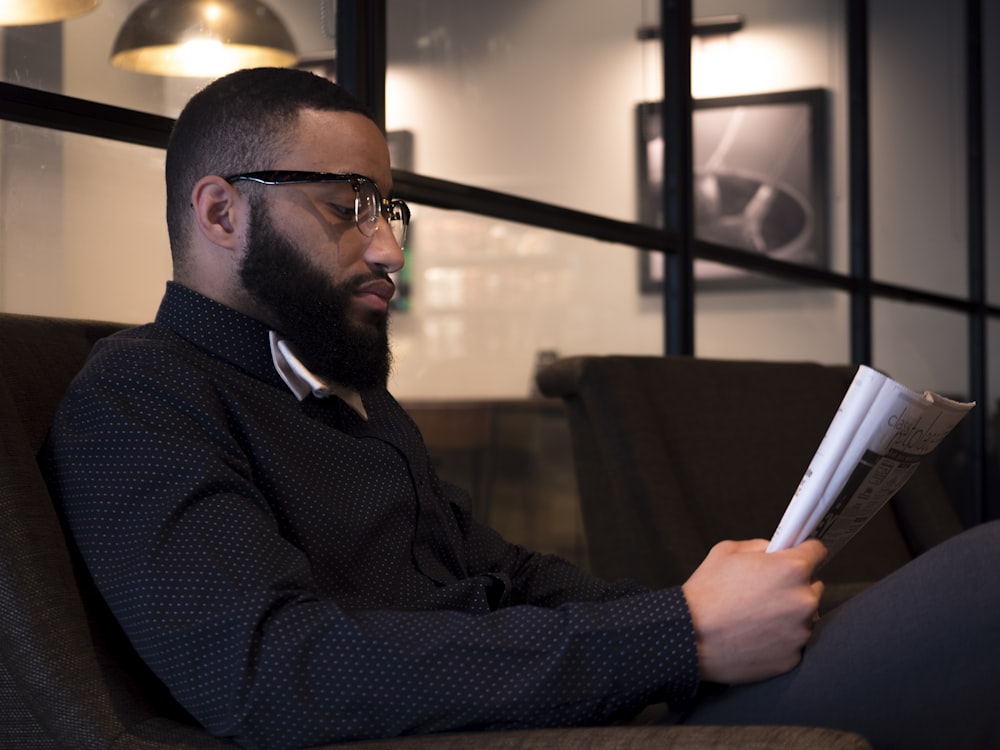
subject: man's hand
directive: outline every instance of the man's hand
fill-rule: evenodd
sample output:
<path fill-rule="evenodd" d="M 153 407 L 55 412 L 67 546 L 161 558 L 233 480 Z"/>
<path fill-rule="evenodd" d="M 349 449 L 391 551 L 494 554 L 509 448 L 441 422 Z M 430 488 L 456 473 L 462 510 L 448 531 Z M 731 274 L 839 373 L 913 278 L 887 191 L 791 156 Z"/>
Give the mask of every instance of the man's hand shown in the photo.
<path fill-rule="evenodd" d="M 816 618 L 823 584 L 812 580 L 814 569 L 826 555 L 825 547 L 818 540 L 809 540 L 794 548 L 767 554 L 765 540 L 721 542 L 715 546 L 682 588 L 692 616 L 696 636 L 702 680 L 715 682 L 734 683 L 762 680 L 785 672 L 797 665 Z"/>

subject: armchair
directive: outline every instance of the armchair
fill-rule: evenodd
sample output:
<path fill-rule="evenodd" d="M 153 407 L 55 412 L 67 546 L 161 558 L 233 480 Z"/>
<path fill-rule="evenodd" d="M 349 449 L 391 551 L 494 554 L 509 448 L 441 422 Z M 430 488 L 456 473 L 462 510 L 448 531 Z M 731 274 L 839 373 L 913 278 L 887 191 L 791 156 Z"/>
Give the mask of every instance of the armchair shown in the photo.
<path fill-rule="evenodd" d="M 538 374 L 538 385 L 545 395 L 563 398 L 567 408 L 591 570 L 604 577 L 629 577 L 650 586 L 677 585 L 687 579 L 717 541 L 728 538 L 770 537 L 855 373 L 854 367 L 796 363 L 735 361 L 655 356 L 583 356 L 560 359 Z M 929 462 L 924 462 L 916 477 L 822 570 L 827 586 L 823 607 L 827 610 L 962 528 L 959 519 Z"/>

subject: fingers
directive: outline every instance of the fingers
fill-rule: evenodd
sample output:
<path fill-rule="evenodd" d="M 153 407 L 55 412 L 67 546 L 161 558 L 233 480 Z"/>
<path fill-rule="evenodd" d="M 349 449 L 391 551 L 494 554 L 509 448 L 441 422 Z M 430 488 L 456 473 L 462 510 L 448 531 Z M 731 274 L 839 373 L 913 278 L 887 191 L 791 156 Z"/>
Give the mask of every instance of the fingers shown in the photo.
<path fill-rule="evenodd" d="M 814 581 L 811 587 L 815 601 L 815 608 L 812 615 L 811 621 L 814 625 L 820 618 L 819 611 L 820 604 L 825 587 L 823 581 Z"/>
<path fill-rule="evenodd" d="M 827 557 L 827 548 L 818 540 L 814 539 L 810 539 L 792 548 L 772 553 L 777 556 L 782 556 L 800 561 L 811 577 L 817 566 Z"/>
<path fill-rule="evenodd" d="M 727 540 L 721 541 L 714 545 L 712 550 L 718 554 L 733 554 L 759 552 L 766 551 L 768 541 L 761 539 L 750 539 L 748 540 Z"/>
<path fill-rule="evenodd" d="M 816 599 L 818 600 L 821 598 L 825 588 L 822 581 L 818 580 L 812 583 L 811 587 Z"/>
<path fill-rule="evenodd" d="M 814 567 L 820 563 L 827 555 L 827 550 L 821 541 L 814 539 L 808 539 L 794 547 L 774 553 L 780 555 L 788 555 L 802 557 Z M 726 540 L 714 545 L 722 551 L 731 553 L 754 552 L 765 552 L 770 542 L 764 539 L 749 539 L 747 540 Z"/>
<path fill-rule="evenodd" d="M 716 546 L 683 586 L 694 628 L 703 678 L 710 681 L 743 682 L 768 678 L 793 668 L 801 657 L 801 651 L 811 634 L 823 588 L 822 582 L 812 580 L 814 566 L 826 555 L 823 545 L 815 541 L 783 552 L 768 554 L 766 540 L 723 541 Z"/>
<path fill-rule="evenodd" d="M 805 555 L 814 568 L 827 557 L 827 549 L 823 543 L 816 539 L 809 539 L 804 542 L 795 548 Z"/>

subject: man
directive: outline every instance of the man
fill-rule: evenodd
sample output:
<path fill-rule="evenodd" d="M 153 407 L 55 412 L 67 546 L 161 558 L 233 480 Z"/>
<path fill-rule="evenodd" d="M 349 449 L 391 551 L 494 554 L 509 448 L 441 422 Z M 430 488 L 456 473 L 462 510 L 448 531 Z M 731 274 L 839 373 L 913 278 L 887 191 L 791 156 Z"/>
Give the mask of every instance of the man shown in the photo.
<path fill-rule="evenodd" d="M 335 84 L 299 71 L 258 68 L 219 79 L 193 98 L 179 118 L 166 156 L 167 214 L 175 274 L 153 323 L 102 341 L 71 388 L 53 426 L 45 456 L 54 494 L 92 576 L 138 651 L 186 708 L 211 731 L 251 747 L 301 747 L 351 739 L 444 731 L 605 723 L 627 719 L 649 704 L 665 702 L 685 720 L 823 724 L 861 731 L 874 740 L 894 739 L 905 723 L 864 708 L 873 695 L 890 697 L 888 708 L 919 705 L 966 726 L 966 737 L 985 737 L 994 727 L 962 691 L 971 714 L 956 714 L 928 680 L 897 677 L 936 672 L 984 644 L 998 610 L 996 584 L 957 557 L 981 556 L 980 567 L 996 562 L 997 529 L 989 526 L 826 619 L 799 667 L 823 587 L 812 575 L 825 553 L 818 541 L 769 555 L 762 540 L 721 543 L 682 587 L 658 591 L 597 580 L 559 559 L 526 552 L 471 519 L 466 495 L 436 479 L 415 425 L 384 388 L 390 366 L 386 317 L 409 210 L 391 196 L 392 178 L 384 135 L 360 105 Z M 961 673 L 982 694 L 996 693 L 999 666 L 995 652 Z M 919 593 L 934 626 L 925 626 L 906 590 L 933 578 Z M 934 618 L 969 622 L 960 644 Z M 910 737 L 934 737 L 931 711 Z M 933 655 L 917 658 L 908 648 L 927 639 Z M 882 666 L 870 663 L 889 649 L 888 633 L 900 641 Z M 978 590 L 980 603 L 960 594 Z M 700 684 L 716 695 L 698 697 Z"/>

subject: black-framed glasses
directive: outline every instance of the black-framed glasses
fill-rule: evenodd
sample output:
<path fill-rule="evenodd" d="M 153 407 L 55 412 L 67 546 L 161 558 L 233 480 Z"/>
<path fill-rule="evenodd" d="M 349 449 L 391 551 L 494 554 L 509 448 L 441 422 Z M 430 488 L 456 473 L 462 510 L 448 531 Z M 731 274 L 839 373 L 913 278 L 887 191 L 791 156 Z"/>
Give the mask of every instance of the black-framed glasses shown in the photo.
<path fill-rule="evenodd" d="M 375 181 L 362 175 L 351 173 L 334 173 L 281 170 L 251 172 L 224 177 L 227 182 L 248 181 L 266 185 L 277 185 L 319 183 L 349 186 L 352 193 L 345 196 L 340 204 L 345 207 L 353 204 L 355 224 L 365 237 L 372 238 L 377 230 L 381 217 L 385 218 L 399 246 L 403 247 L 410 216 L 409 208 L 401 199 L 384 199 Z"/>

